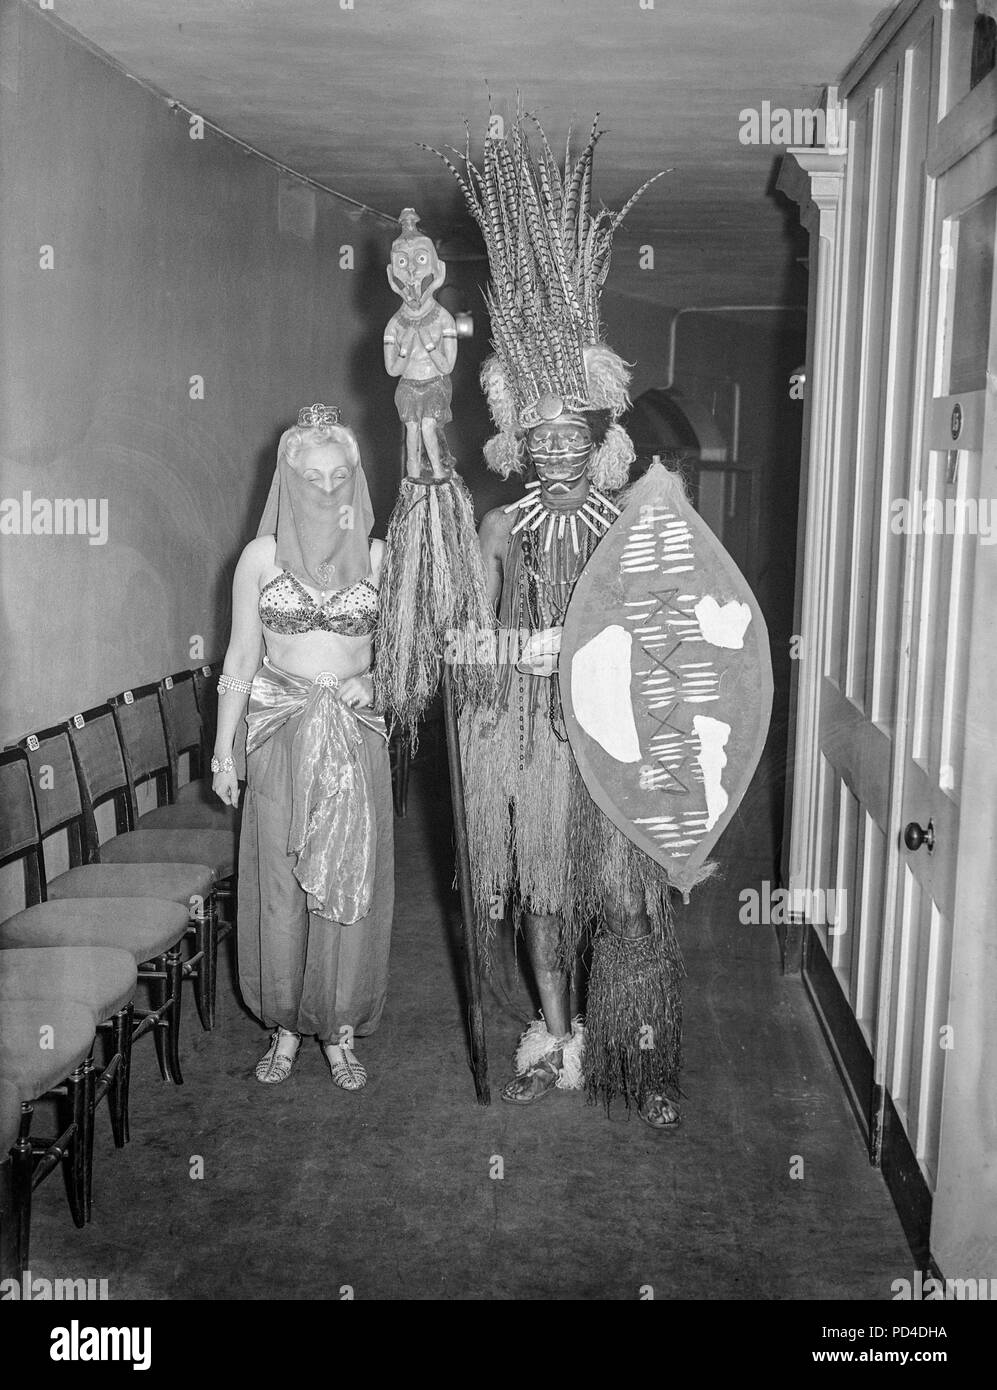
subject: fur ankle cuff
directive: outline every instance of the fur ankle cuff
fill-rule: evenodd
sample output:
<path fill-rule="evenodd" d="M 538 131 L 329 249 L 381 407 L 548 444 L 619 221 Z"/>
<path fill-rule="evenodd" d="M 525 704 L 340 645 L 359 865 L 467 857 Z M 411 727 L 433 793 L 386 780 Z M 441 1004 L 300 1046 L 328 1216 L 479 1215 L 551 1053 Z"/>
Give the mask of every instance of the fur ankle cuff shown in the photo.
<path fill-rule="evenodd" d="M 555 1051 L 562 1050 L 562 1064 L 556 1085 L 560 1089 L 573 1090 L 582 1088 L 582 1063 L 584 1051 L 584 1026 L 579 1018 L 573 1019 L 571 1033 L 566 1039 L 551 1034 L 542 1015 L 537 1019 L 533 1020 L 521 1037 L 514 1059 L 515 1073 L 520 1076 Z"/>

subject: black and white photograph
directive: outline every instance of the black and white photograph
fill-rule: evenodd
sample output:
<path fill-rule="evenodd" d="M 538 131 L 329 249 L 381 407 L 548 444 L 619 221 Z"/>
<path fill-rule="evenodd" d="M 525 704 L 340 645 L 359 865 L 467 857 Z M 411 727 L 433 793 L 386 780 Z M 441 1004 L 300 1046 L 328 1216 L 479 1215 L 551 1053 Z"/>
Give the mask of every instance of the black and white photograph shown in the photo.
<path fill-rule="evenodd" d="M 314 1322 L 301 1304 L 651 1302 L 693 1306 L 696 1351 L 742 1371 L 746 1336 L 766 1344 L 755 1369 L 835 1363 L 963 1365 L 980 1316 L 953 1303 L 997 1300 L 997 307 L 997 0 L 0 0 L 0 1296 L 9 1342 L 28 1335 L 28 1372 L 64 1362 L 175 1375 L 192 1366 L 169 1310 L 180 1303 L 216 1343 L 201 1371 L 262 1375 L 240 1304 L 267 1303 L 285 1374 L 354 1323 L 345 1307 Z"/>

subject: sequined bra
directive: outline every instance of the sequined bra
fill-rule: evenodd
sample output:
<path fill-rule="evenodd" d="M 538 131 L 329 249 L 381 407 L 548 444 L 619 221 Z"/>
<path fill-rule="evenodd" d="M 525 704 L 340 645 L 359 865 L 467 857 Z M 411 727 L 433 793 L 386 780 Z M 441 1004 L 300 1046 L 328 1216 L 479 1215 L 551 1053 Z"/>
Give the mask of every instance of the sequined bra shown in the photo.
<path fill-rule="evenodd" d="M 284 571 L 265 585 L 260 594 L 258 608 L 261 621 L 267 629 L 280 635 L 300 634 L 317 630 L 352 636 L 367 636 L 372 634 L 376 625 L 378 602 L 377 589 L 365 578 L 332 593 L 321 603 L 314 599 L 293 575 Z"/>

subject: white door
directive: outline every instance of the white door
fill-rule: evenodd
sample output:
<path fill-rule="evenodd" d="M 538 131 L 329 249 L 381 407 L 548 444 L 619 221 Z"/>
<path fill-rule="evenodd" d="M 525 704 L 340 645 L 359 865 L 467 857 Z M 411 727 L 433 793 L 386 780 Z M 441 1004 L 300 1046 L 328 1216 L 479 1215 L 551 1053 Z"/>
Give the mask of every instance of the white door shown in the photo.
<path fill-rule="evenodd" d="M 938 1189 L 947 1070 L 973 1061 L 975 1079 L 997 1097 L 997 1080 L 986 1078 L 986 1056 L 994 1057 L 994 1038 L 977 1037 L 982 1018 L 968 1015 L 966 993 L 978 984 L 962 969 L 953 974 L 953 949 L 983 963 L 994 928 L 980 914 L 962 911 L 962 904 L 996 900 L 997 888 L 987 861 L 963 852 L 963 835 L 994 810 L 977 792 L 979 781 L 997 782 L 997 700 L 980 685 L 970 700 L 970 677 L 997 643 L 997 588 L 993 587 L 994 460 L 995 330 L 997 319 L 994 262 L 997 233 L 997 135 L 959 160 L 933 183 L 934 207 L 923 426 L 916 448 L 908 506 L 907 596 L 911 607 L 909 676 L 904 684 L 904 732 L 899 782 L 899 866 L 894 890 L 896 907 L 885 943 L 876 1067 L 885 1142 L 889 1143 L 892 1104 L 930 1192 Z M 981 1093 L 974 1113 L 946 1115 L 948 1153 L 959 1169 L 976 1153 L 975 1178 L 960 1184 L 946 1174 L 947 1202 L 933 1213 L 932 1250 L 947 1277 L 982 1277 L 979 1263 L 961 1264 L 979 1244 L 987 1217 L 979 1179 L 997 1126 L 991 1118 L 989 1140 L 984 1139 L 987 1105 Z M 971 1245 L 953 1246 L 949 1237 L 954 1228 L 976 1231 Z"/>
<path fill-rule="evenodd" d="M 898 692 L 903 671 L 904 559 L 908 538 L 894 526 L 893 500 L 907 496 L 915 440 L 924 312 L 923 284 L 931 225 L 923 171 L 936 104 L 934 68 L 936 25 L 934 15 L 916 30 L 903 49 L 883 55 L 848 99 L 847 161 L 833 238 L 819 243 L 829 285 L 825 301 L 811 304 L 826 320 L 814 329 L 825 341 L 823 360 L 810 362 L 823 398 L 812 422 L 801 636 L 804 642 L 788 885 L 811 927 L 803 962 L 804 981 L 827 1031 L 873 1154 L 878 1156 L 882 1105 L 874 1066 L 884 1027 L 880 1014 L 881 968 L 899 856 L 897 841 Z"/>

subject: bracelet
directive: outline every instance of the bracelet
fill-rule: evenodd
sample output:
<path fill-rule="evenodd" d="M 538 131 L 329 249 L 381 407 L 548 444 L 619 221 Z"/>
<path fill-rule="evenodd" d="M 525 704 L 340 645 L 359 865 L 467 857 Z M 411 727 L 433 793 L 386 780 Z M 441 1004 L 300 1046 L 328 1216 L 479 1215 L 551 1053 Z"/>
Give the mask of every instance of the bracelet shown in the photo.
<path fill-rule="evenodd" d="M 219 695 L 229 692 L 234 692 L 240 694 L 248 694 L 252 687 L 252 682 L 223 673 L 218 678 L 217 685 Z"/>
<path fill-rule="evenodd" d="M 216 756 L 212 756 L 210 763 L 210 769 L 213 774 L 225 772 L 230 772 L 235 770 L 234 760 L 231 756 L 227 756 L 221 763 Z"/>

